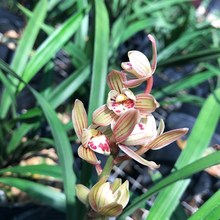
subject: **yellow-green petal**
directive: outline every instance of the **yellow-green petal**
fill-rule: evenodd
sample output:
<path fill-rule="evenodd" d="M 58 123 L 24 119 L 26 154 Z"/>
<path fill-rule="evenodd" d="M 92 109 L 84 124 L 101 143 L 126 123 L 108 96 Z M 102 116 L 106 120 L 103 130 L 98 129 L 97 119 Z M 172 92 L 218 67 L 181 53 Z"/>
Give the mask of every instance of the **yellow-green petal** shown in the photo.
<path fill-rule="evenodd" d="M 139 110 L 141 114 L 145 116 L 147 114 L 155 111 L 155 109 L 159 107 L 159 104 L 153 96 L 149 94 L 141 93 L 143 94 L 138 94 L 136 97 L 136 103 L 135 108 Z"/>
<path fill-rule="evenodd" d="M 128 147 L 124 145 L 118 144 L 120 145 L 118 145 L 121 150 L 127 155 L 141 164 L 149 167 L 153 169 L 156 169 L 160 167 L 160 166 L 155 163 L 156 162 L 146 160 L 140 156 L 135 152 Z"/>
<path fill-rule="evenodd" d="M 119 92 L 120 94 L 121 92 L 123 87 L 124 87 L 123 83 L 122 83 L 125 79 L 126 78 L 124 73 L 121 72 L 116 70 L 112 70 L 108 75 L 107 81 L 108 87 L 109 85 L 110 90 L 115 90 Z"/>
<path fill-rule="evenodd" d="M 100 107 L 93 112 L 93 123 L 96 124 L 100 126 L 107 126 L 111 124 L 112 120 L 116 117 L 117 117 L 117 115 L 105 105 L 104 105 Z"/>
<path fill-rule="evenodd" d="M 113 132 L 116 142 L 121 143 L 131 134 L 135 126 L 138 122 L 140 118 L 140 114 L 139 111 L 132 109 L 130 110 L 129 110 L 120 116 L 113 128 Z"/>
<path fill-rule="evenodd" d="M 76 193 L 77 197 L 81 202 L 87 206 L 89 205 L 88 198 L 88 197 L 90 190 L 85 186 L 81 184 L 77 184 L 75 188 L 76 189 Z"/>
<path fill-rule="evenodd" d="M 97 158 L 95 154 L 90 148 L 86 148 L 81 145 L 78 149 L 78 153 L 79 157 L 91 164 L 94 165 L 100 164 L 100 162 Z"/>
<path fill-rule="evenodd" d="M 182 129 L 177 129 L 166 132 L 161 135 L 160 135 L 149 144 L 144 147 L 144 148 L 148 150 L 148 149 L 157 150 L 162 148 L 177 140 L 183 136 L 188 132 L 188 128 L 180 128 Z"/>
<path fill-rule="evenodd" d="M 88 121 L 87 114 L 84 107 L 83 103 L 79 100 L 75 100 L 74 106 L 72 112 L 72 120 L 74 129 L 79 140 L 81 141 L 81 137 L 83 129 L 88 127 Z"/>

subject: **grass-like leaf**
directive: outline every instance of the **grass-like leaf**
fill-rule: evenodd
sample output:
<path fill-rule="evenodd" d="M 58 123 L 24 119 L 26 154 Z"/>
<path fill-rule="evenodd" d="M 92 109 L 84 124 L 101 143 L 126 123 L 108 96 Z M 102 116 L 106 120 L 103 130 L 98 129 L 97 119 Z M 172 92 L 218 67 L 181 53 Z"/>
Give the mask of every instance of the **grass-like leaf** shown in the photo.
<path fill-rule="evenodd" d="M 74 219 L 74 214 L 75 214 L 74 210 L 75 206 L 75 191 L 74 186 L 76 181 L 75 176 L 73 172 L 72 166 L 73 164 L 73 154 L 71 148 L 71 146 L 66 133 L 63 126 L 57 116 L 55 112 L 49 103 L 38 93 L 35 90 L 31 89 L 32 92 L 38 101 L 44 113 L 49 124 L 54 138 L 55 144 L 56 149 L 58 154 L 59 160 L 61 167 L 63 175 L 64 187 L 64 191 L 66 196 L 67 202 L 67 219 Z"/>
<path fill-rule="evenodd" d="M 184 78 L 178 81 L 164 87 L 157 91 L 153 91 L 155 98 L 159 99 L 163 97 L 165 97 L 169 95 L 175 94 L 179 91 L 186 89 L 192 88 L 203 82 L 204 82 L 216 75 L 219 75 L 220 73 L 219 72 L 210 70 L 211 71 L 206 71 L 187 76 Z"/>
<path fill-rule="evenodd" d="M 220 214 L 219 209 L 220 211 L 220 206 L 219 202 L 220 200 L 220 190 L 218 190 L 215 194 L 211 196 L 211 198 L 204 203 L 190 218 L 187 219 L 190 220 L 196 220 L 200 219 L 209 220 L 207 219 L 214 220 L 219 220 L 220 218 Z"/>
<path fill-rule="evenodd" d="M 135 199 L 135 200 L 131 201 L 131 204 L 125 209 L 123 213 L 120 217 L 119 219 L 122 220 L 127 216 L 134 212 L 137 209 L 144 206 L 146 202 L 146 200 L 156 193 L 173 183 L 177 181 L 182 180 L 189 177 L 194 174 L 207 168 L 208 167 L 218 164 L 220 159 L 220 152 L 217 152 L 197 160 L 195 162 L 191 163 L 172 173 L 167 177 L 163 179 L 157 183 L 144 194 Z M 165 204 L 163 204 L 165 203 L 161 204 L 162 208 L 163 208 Z M 158 218 L 161 219 L 163 218 Z"/>
<path fill-rule="evenodd" d="M 181 154 L 175 165 L 176 168 L 179 169 L 191 162 L 194 161 L 200 157 L 209 144 L 218 122 L 220 114 L 219 107 L 220 109 L 219 99 L 220 101 L 220 89 L 217 89 L 213 94 L 208 97 L 202 108 L 191 133 L 187 142 L 187 146 Z M 176 183 L 172 185 L 160 192 L 154 203 L 153 207 L 150 209 L 150 213 L 148 217 L 149 220 L 154 219 L 162 220 L 163 219 L 168 219 L 177 206 L 180 198 L 183 193 L 188 185 L 190 180 L 186 180 L 182 181 Z"/>
<path fill-rule="evenodd" d="M 90 67 L 89 65 L 85 65 L 79 69 L 72 74 L 62 82 L 51 92 L 47 98 L 53 108 L 56 108 L 57 107 L 73 94 L 85 81 L 88 77 L 90 73 Z"/>
<path fill-rule="evenodd" d="M 89 105 L 89 109 L 88 113 L 90 122 L 91 122 L 91 116 L 93 111 L 104 103 L 105 91 L 106 81 L 106 77 L 108 69 L 108 60 L 109 38 L 109 19 L 107 10 L 105 4 L 103 0 L 95 0 L 95 32 L 94 51 L 93 64 L 92 77 L 92 81 L 90 95 Z"/>
<path fill-rule="evenodd" d="M 65 212 L 66 208 L 65 200 L 65 196 L 63 193 L 59 192 L 56 190 L 44 185 L 27 180 L 17 178 L 7 177 L 0 177 L 0 182 L 5 184 L 11 186 L 15 187 L 27 193 L 33 198 L 37 200 L 39 200 L 43 203 L 54 208 L 63 212 Z"/>
<path fill-rule="evenodd" d="M 42 43 L 28 63 L 24 71 L 23 78 L 24 82 L 29 82 L 38 71 L 55 55 L 58 50 L 62 48 L 62 47 L 69 39 L 75 32 L 79 26 L 82 20 L 83 16 L 83 12 L 78 12 L 66 21 L 61 27 L 56 30 Z M 24 84 L 20 84 L 19 91 L 24 87 Z"/>
<path fill-rule="evenodd" d="M 8 154 L 12 153 L 19 145 L 23 136 L 27 134 L 35 125 L 34 123 L 32 124 L 28 124 L 22 123 L 20 127 L 15 130 L 7 146 L 7 150 L 6 148 L 7 154 Z"/>
<path fill-rule="evenodd" d="M 7 172 L 16 173 L 20 174 L 21 175 L 30 175 L 37 174 L 49 177 L 53 177 L 60 180 L 62 179 L 62 174 L 60 166 L 56 165 L 53 165 L 42 164 L 38 165 L 20 166 L 15 166 L 7 168 L 1 169 L 0 170 L 0 174 L 3 174 Z"/>
<path fill-rule="evenodd" d="M 41 0 L 34 9 L 32 18 L 29 21 L 24 31 L 16 49 L 14 57 L 11 64 L 11 68 L 19 75 L 21 76 L 25 68 L 28 59 L 38 34 L 41 26 L 44 21 L 46 15 L 47 9 L 47 0 Z"/>

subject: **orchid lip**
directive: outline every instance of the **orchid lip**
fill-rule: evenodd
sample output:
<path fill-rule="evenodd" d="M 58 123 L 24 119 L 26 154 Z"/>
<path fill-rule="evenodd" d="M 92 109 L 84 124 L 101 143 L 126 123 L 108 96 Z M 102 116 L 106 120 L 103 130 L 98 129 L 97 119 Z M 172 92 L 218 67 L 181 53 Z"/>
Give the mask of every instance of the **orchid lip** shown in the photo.
<path fill-rule="evenodd" d="M 106 135 L 97 135 L 99 136 L 92 137 L 88 143 L 88 147 L 92 150 L 98 153 L 108 155 L 110 154 L 110 144 L 109 140 L 104 136 Z"/>

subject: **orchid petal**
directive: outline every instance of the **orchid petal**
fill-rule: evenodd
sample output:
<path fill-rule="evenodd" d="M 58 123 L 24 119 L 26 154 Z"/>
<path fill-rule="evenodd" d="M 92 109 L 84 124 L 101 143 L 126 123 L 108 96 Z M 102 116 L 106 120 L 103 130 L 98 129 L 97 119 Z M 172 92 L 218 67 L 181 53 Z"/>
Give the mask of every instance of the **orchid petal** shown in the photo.
<path fill-rule="evenodd" d="M 136 99 L 135 95 L 134 94 L 131 90 L 127 88 L 123 88 L 122 90 L 122 94 L 125 94 L 127 97 L 128 98 L 135 101 Z"/>
<path fill-rule="evenodd" d="M 77 197 L 81 202 L 87 206 L 89 205 L 88 198 L 88 197 L 90 190 L 85 186 L 81 184 L 77 184 L 75 188 L 76 188 L 76 193 Z"/>
<path fill-rule="evenodd" d="M 111 111 L 113 109 L 113 105 L 114 101 L 111 100 L 116 100 L 116 98 L 120 93 L 115 90 L 110 90 L 108 94 L 107 102 L 107 106 Z"/>
<path fill-rule="evenodd" d="M 155 109 L 159 107 L 159 104 L 152 95 L 143 93 L 142 94 L 138 94 L 136 97 L 136 103 L 135 108 L 139 110 L 141 114 L 141 115 L 145 115 L 147 114 L 155 111 Z"/>
<path fill-rule="evenodd" d="M 148 37 L 149 41 L 150 40 L 152 44 L 153 53 L 152 60 L 151 70 L 152 68 L 152 74 L 155 72 L 157 64 L 157 53 L 156 42 L 153 36 L 149 34 Z"/>
<path fill-rule="evenodd" d="M 140 114 L 139 111 L 132 109 L 127 111 L 123 114 L 122 114 L 116 122 L 113 128 L 113 132 L 115 137 L 116 142 L 120 143 L 124 141 L 132 132 L 135 126 L 138 122 L 140 118 Z"/>
<path fill-rule="evenodd" d="M 122 89 L 124 86 L 122 82 L 126 79 L 125 74 L 122 72 L 116 70 L 112 70 L 108 75 L 107 79 L 107 83 L 110 89 L 111 90 L 115 90 L 119 92 L 120 94 L 122 90 Z"/>
<path fill-rule="evenodd" d="M 133 88 L 138 86 L 143 83 L 143 82 L 147 80 L 148 77 L 141 77 L 143 78 L 139 78 L 130 80 L 125 80 L 123 81 L 123 85 L 129 88 Z"/>
<path fill-rule="evenodd" d="M 157 131 L 157 136 L 161 135 L 164 131 L 165 127 L 165 125 L 163 119 L 161 119 L 159 123 L 159 125 Z"/>
<path fill-rule="evenodd" d="M 99 208 L 97 202 L 97 194 L 100 190 L 100 187 L 105 183 L 108 178 L 108 176 L 105 176 L 101 178 L 91 189 L 88 197 L 89 203 L 93 210 L 95 210 L 97 212 Z"/>
<path fill-rule="evenodd" d="M 115 217 L 121 214 L 123 210 L 123 206 L 115 202 L 114 202 L 110 204 L 100 209 L 99 209 L 98 213 L 104 216 Z"/>
<path fill-rule="evenodd" d="M 134 51 L 129 51 L 128 54 L 129 60 L 132 66 L 132 67 L 136 72 L 136 74 L 134 74 L 138 77 L 136 78 L 147 77 L 145 76 L 150 77 L 152 75 L 152 71 L 150 63 L 148 59 L 144 54 L 139 51 L 133 50 Z"/>
<path fill-rule="evenodd" d="M 83 129 L 88 127 L 88 121 L 87 114 L 84 107 L 83 103 L 79 100 L 77 100 L 79 99 L 75 100 L 74 106 L 72 112 L 72 116 L 73 126 L 77 136 L 80 141 L 81 141 L 81 138 Z"/>
<path fill-rule="evenodd" d="M 83 146 L 86 147 L 87 147 L 88 143 L 92 137 L 92 133 L 95 133 L 90 131 L 97 131 L 94 129 L 83 129 L 81 137 L 81 141 Z"/>
<path fill-rule="evenodd" d="M 122 183 L 122 179 L 118 178 L 117 177 L 111 185 L 111 189 L 113 193 L 119 188 Z"/>
<path fill-rule="evenodd" d="M 95 154 L 90 148 L 86 148 L 81 145 L 78 149 L 78 153 L 79 157 L 91 164 L 94 165 L 96 165 L 101 163 L 97 158 Z"/>
<path fill-rule="evenodd" d="M 113 111 L 109 109 L 106 105 L 104 105 L 100 107 L 93 112 L 93 123 L 94 123 L 100 126 L 106 126 L 110 125 L 111 121 L 116 117 L 117 117 Z"/>
<path fill-rule="evenodd" d="M 120 145 L 118 145 L 121 150 L 127 155 L 141 164 L 149 167 L 153 169 L 156 169 L 160 167 L 160 166 L 155 163 L 156 162 L 146 160 L 140 156 L 132 150 L 126 146 L 124 145 L 118 144 Z"/>
<path fill-rule="evenodd" d="M 188 128 L 180 128 L 182 129 L 177 129 L 166 132 L 161 135 L 160 135 L 155 139 L 148 145 L 144 146 L 145 149 L 148 149 L 157 150 L 162 148 L 177 140 L 183 136 L 188 132 Z"/>
<path fill-rule="evenodd" d="M 127 204 L 128 204 L 129 200 L 129 183 L 127 179 L 123 184 L 119 186 L 117 190 L 114 192 L 114 196 L 116 196 L 115 200 L 116 200 L 117 203 L 122 205 L 124 209 Z"/>
<path fill-rule="evenodd" d="M 106 136 L 102 134 L 100 134 L 96 136 L 91 138 L 89 142 L 88 143 L 88 147 L 95 152 L 106 155 L 110 155 L 110 143 Z"/>

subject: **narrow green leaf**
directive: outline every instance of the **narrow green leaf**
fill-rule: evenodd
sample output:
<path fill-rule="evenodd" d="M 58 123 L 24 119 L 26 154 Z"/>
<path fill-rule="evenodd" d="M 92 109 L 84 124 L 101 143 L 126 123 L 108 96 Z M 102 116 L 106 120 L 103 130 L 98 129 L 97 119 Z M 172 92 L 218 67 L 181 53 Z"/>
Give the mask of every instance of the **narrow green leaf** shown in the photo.
<path fill-rule="evenodd" d="M 13 153 L 12 152 L 17 148 L 21 142 L 21 140 L 24 136 L 25 135 L 33 128 L 35 127 L 35 124 L 28 124 L 22 123 L 24 124 L 20 124 L 22 125 L 14 131 L 12 136 L 10 140 L 8 145 L 7 146 L 7 150 L 6 148 L 7 154 Z"/>
<path fill-rule="evenodd" d="M 0 79 L 3 84 L 4 85 L 6 94 L 8 94 L 8 95 L 12 101 L 12 106 L 14 110 L 15 113 L 16 99 L 16 98 L 13 92 L 12 86 L 12 82 L 7 78 L 5 74 L 2 73 L 2 71 L 0 71 Z"/>
<path fill-rule="evenodd" d="M 76 71 L 67 78 L 52 91 L 47 98 L 53 108 L 56 108 L 57 107 L 73 94 L 85 81 L 88 77 L 90 73 L 90 69 L 89 65 L 85 65 Z"/>
<path fill-rule="evenodd" d="M 210 48 L 212 49 L 208 49 L 201 51 L 197 52 L 193 52 L 188 54 L 179 55 L 179 56 L 164 60 L 159 63 L 159 66 L 176 65 L 180 63 L 184 63 L 200 62 L 205 60 L 206 61 L 213 59 L 215 59 L 219 57 L 220 55 L 220 49 L 218 48 Z"/>
<path fill-rule="evenodd" d="M 147 19 L 139 20 L 135 22 L 133 22 L 127 26 L 128 27 L 124 30 L 121 43 L 124 42 L 130 38 L 138 32 L 142 30 L 147 29 L 147 28 L 155 26 L 155 25 L 157 21 L 157 19 L 155 18 L 149 18 Z"/>
<path fill-rule="evenodd" d="M 219 205 L 220 197 L 220 190 L 218 190 L 215 194 L 211 196 L 211 198 L 204 203 L 190 218 L 187 219 L 190 220 L 196 220 L 200 219 L 207 220 L 219 220 L 220 218 L 220 211 L 219 213 L 220 207 L 220 203 Z"/>
<path fill-rule="evenodd" d="M 213 71 L 209 70 L 211 71 L 207 71 L 190 75 L 180 80 L 169 85 L 164 87 L 157 91 L 153 91 L 153 95 L 154 95 L 156 99 L 161 99 L 159 98 L 165 97 L 170 95 L 175 94 L 179 91 L 186 89 L 192 88 L 203 82 L 204 82 L 216 75 L 219 75 L 220 73 L 220 72 Z"/>
<path fill-rule="evenodd" d="M 11 64 L 11 67 L 20 77 L 23 72 L 25 68 L 28 59 L 38 34 L 40 30 L 40 28 L 45 18 L 47 10 L 47 0 L 41 0 L 34 9 L 32 18 L 29 21 L 24 31 L 20 40 Z"/>
<path fill-rule="evenodd" d="M 58 154 L 59 160 L 61 167 L 63 175 L 64 187 L 64 191 L 66 196 L 67 202 L 67 217 L 69 220 L 74 219 L 75 197 L 75 190 L 74 186 L 76 181 L 75 175 L 72 168 L 73 162 L 73 155 L 71 146 L 66 133 L 63 126 L 57 116 L 55 112 L 48 102 L 37 92 L 31 88 L 30 88 L 34 96 L 35 96 L 39 103 L 46 117 L 51 129 L 54 138 L 56 150 Z"/>
<path fill-rule="evenodd" d="M 158 66 L 160 66 L 160 62 L 166 60 L 173 55 L 179 50 L 184 50 L 184 49 L 189 47 L 194 39 L 198 38 L 202 36 L 207 35 L 211 32 L 210 31 L 209 29 L 205 29 L 205 30 L 198 31 L 194 32 L 194 31 L 187 33 L 175 41 L 158 53 L 157 59 L 158 63 Z"/>
<path fill-rule="evenodd" d="M 27 166 L 29 165 L 23 166 L 15 166 L 3 169 L 0 169 L 0 174 L 3 174 L 7 172 L 15 173 L 19 173 L 21 175 L 27 175 L 32 174 L 30 175 L 37 174 L 38 174 L 49 177 L 53 177 L 60 180 L 62 179 L 62 174 L 60 166 L 56 165 L 53 165 L 41 164 L 39 165 L 33 165 Z"/>
<path fill-rule="evenodd" d="M 33 17 L 33 13 L 29 10 L 20 4 L 18 4 L 18 8 L 28 17 L 30 18 Z M 51 34 L 54 30 L 53 28 L 48 25 L 47 26 L 44 22 L 43 24 L 42 22 L 41 27 L 47 34 Z M 49 2 L 48 4 L 48 10 L 49 8 Z"/>
<path fill-rule="evenodd" d="M 92 82 L 90 94 L 89 109 L 90 123 L 91 121 L 92 112 L 98 107 L 101 106 L 104 102 L 105 93 L 106 77 L 108 69 L 107 67 L 108 65 L 108 60 L 109 38 L 109 19 L 107 10 L 105 4 L 103 0 L 95 0 L 95 31 L 94 52 L 92 76 Z"/>
<path fill-rule="evenodd" d="M 144 206 L 146 204 L 146 200 L 156 193 L 165 188 L 165 187 L 170 188 L 169 185 L 173 183 L 178 181 L 181 183 L 186 180 L 183 179 L 190 177 L 190 176 L 207 168 L 214 165 L 219 164 L 220 156 L 220 152 L 216 152 L 207 156 L 197 160 L 194 162 L 187 165 L 172 173 L 167 177 L 163 179 L 157 183 L 147 191 L 147 192 L 133 200 L 129 206 L 125 209 L 123 213 L 120 217 L 119 220 L 123 220 L 127 216 L 134 212 L 137 209 Z M 165 203 L 161 204 L 162 208 L 166 205 L 164 204 Z"/>
<path fill-rule="evenodd" d="M 83 12 L 79 12 L 73 16 L 66 21 L 61 27 L 56 30 L 42 43 L 28 63 L 24 71 L 23 78 L 24 82 L 29 82 L 38 71 L 54 56 L 58 50 L 62 48 L 62 47 L 76 31 L 80 25 L 83 17 Z M 20 84 L 19 91 L 21 91 L 24 86 L 24 84 Z"/>
<path fill-rule="evenodd" d="M 58 191 L 47 186 L 27 180 L 17 178 L 7 177 L 0 177 L 0 182 L 5 184 L 11 186 L 15 187 L 27 193 L 32 197 L 37 200 L 39 200 L 43 203 L 54 208 L 63 212 L 65 212 L 66 207 L 65 204 L 65 196 L 63 193 L 59 192 Z"/>
<path fill-rule="evenodd" d="M 162 1 L 158 1 L 147 4 L 144 5 L 146 6 L 140 5 L 142 6 L 138 8 L 137 13 L 133 13 L 135 14 L 129 16 L 129 20 L 132 20 L 138 18 L 146 13 L 154 13 L 159 10 L 170 7 L 177 4 L 189 2 L 192 0 L 177 0 L 179 1 L 173 0 L 164 0 Z"/>
<path fill-rule="evenodd" d="M 220 98 L 220 89 L 217 89 L 213 94 L 208 97 L 201 110 L 191 133 L 187 142 L 187 146 L 182 152 L 180 156 L 175 165 L 176 168 L 179 169 L 191 162 L 194 161 L 200 157 L 209 144 L 218 122 L 220 115 L 220 106 L 219 102 Z M 178 204 L 179 200 L 189 183 L 189 179 L 184 181 L 178 182 L 167 188 L 159 193 L 152 208 L 150 209 L 150 213 L 147 220 L 156 219 L 160 220 L 165 219 L 169 219 L 172 213 L 175 209 Z M 160 205 L 163 204 L 163 206 Z"/>

